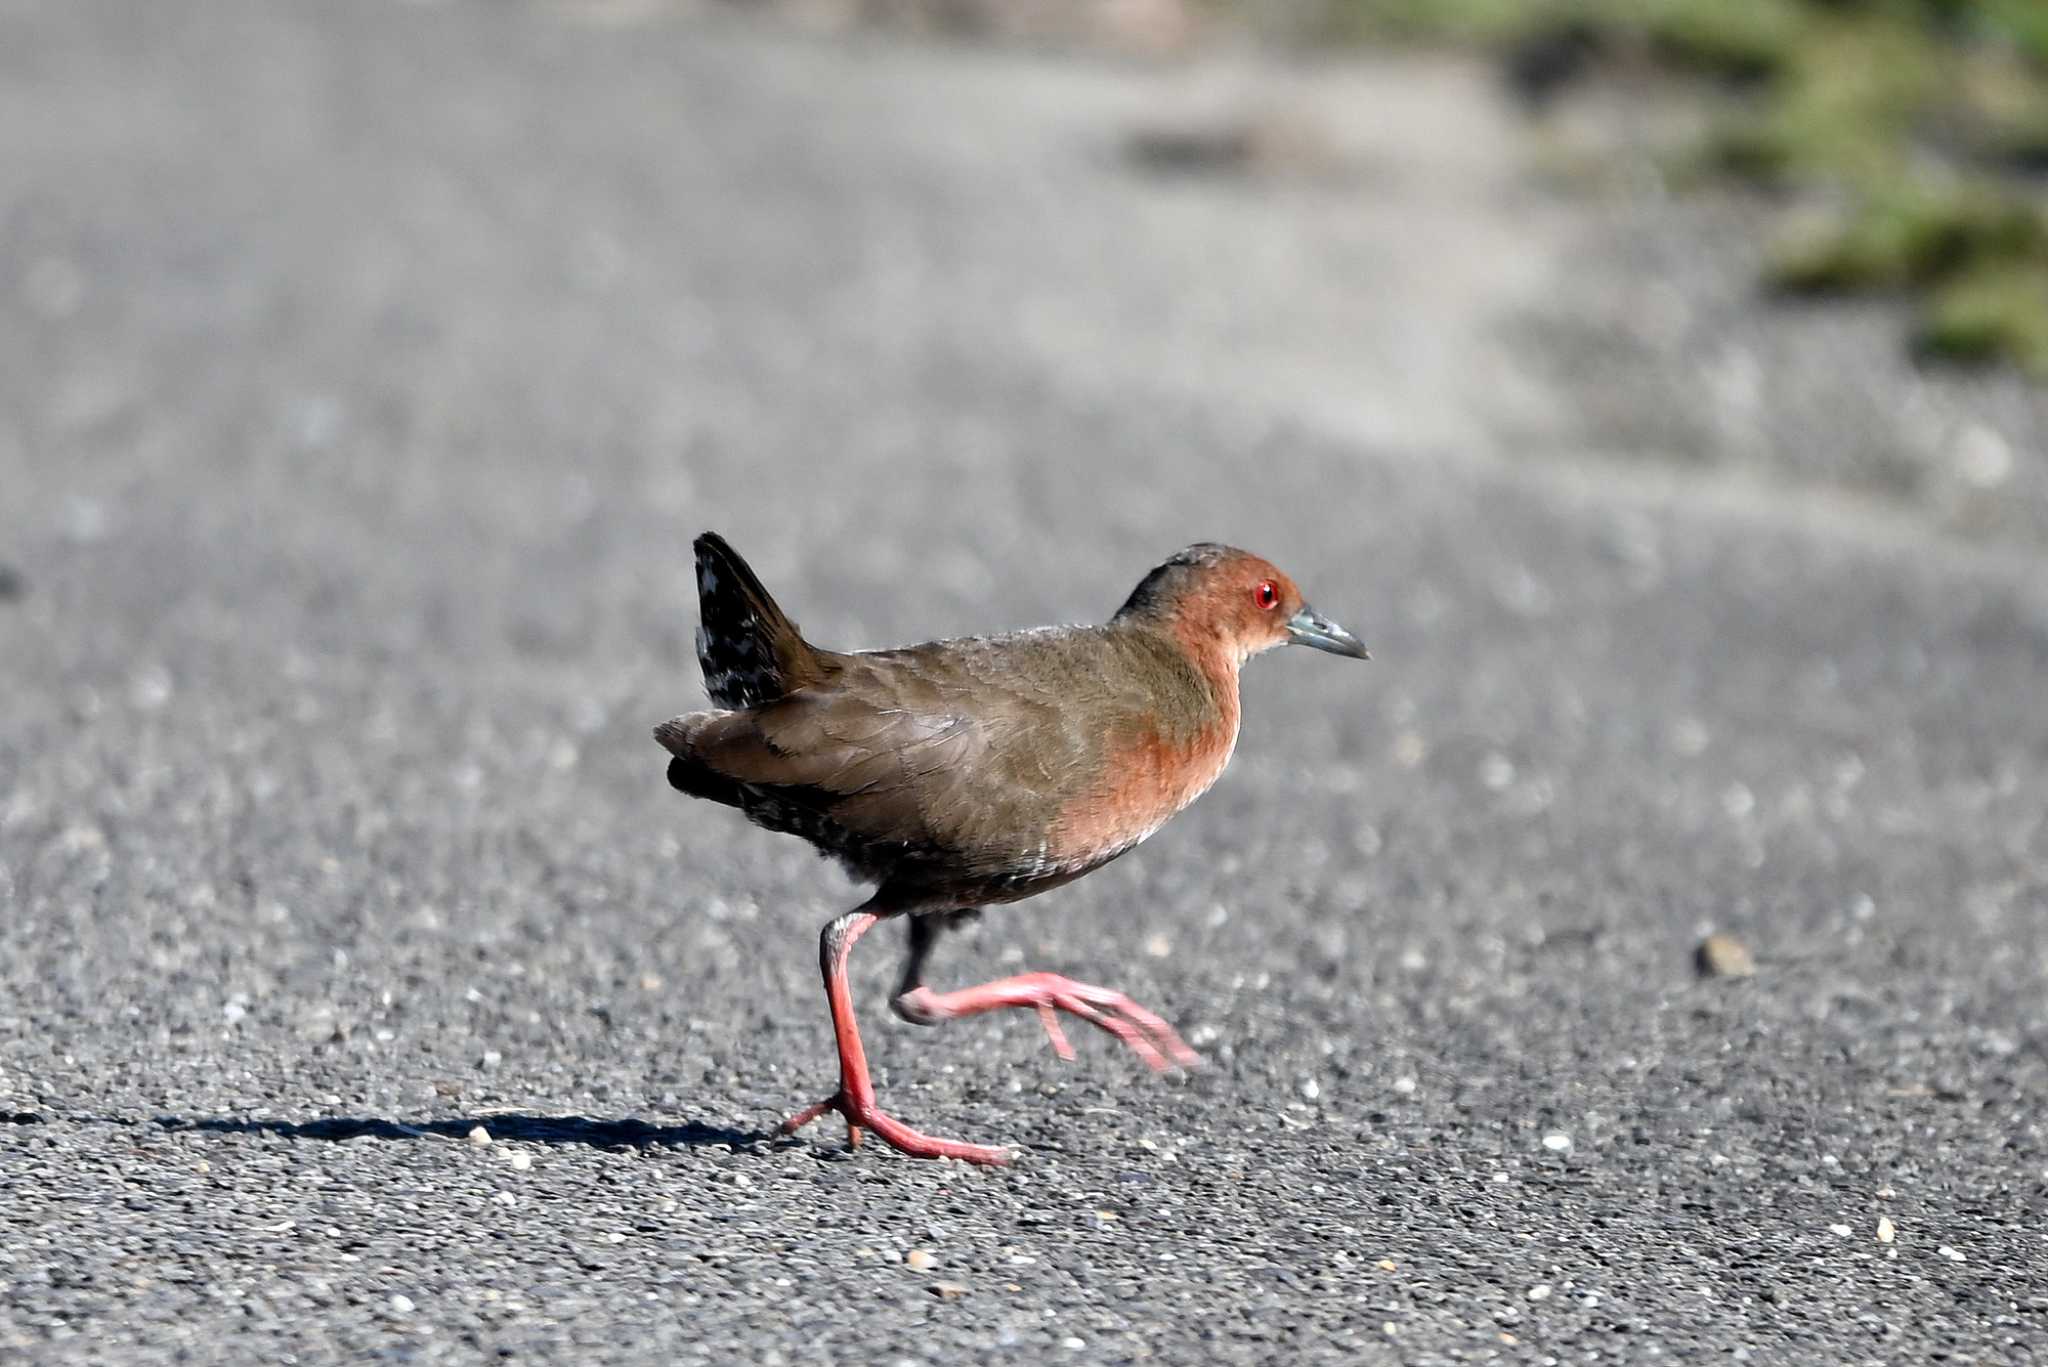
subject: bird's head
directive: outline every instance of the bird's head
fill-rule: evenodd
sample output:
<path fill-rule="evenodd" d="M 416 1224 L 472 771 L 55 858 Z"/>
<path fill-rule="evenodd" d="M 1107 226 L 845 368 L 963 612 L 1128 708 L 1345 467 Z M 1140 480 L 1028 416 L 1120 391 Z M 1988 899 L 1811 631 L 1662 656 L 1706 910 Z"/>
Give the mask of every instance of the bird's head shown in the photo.
<path fill-rule="evenodd" d="M 1298 644 L 1354 658 L 1370 658 L 1366 648 L 1355 636 L 1309 607 L 1293 580 L 1269 561 L 1245 551 L 1212 543 L 1198 543 L 1175 554 L 1145 576 L 1117 614 L 1117 620 L 1146 620 L 1168 629 L 1192 650 L 1218 649 L 1236 665 L 1277 645 Z"/>

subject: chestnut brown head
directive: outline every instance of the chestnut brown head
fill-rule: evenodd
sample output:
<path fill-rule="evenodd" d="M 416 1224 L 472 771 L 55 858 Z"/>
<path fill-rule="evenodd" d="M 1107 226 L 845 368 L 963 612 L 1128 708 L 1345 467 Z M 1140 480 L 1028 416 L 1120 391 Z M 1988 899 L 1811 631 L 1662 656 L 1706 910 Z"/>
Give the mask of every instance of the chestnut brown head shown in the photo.
<path fill-rule="evenodd" d="M 1293 580 L 1269 561 L 1245 551 L 1213 543 L 1197 543 L 1171 556 L 1144 578 L 1116 614 L 1119 620 L 1146 619 L 1168 628 L 1190 646 L 1215 645 L 1240 662 L 1277 645 L 1299 644 L 1354 658 L 1370 658 L 1366 648 L 1355 636 L 1309 607 Z"/>

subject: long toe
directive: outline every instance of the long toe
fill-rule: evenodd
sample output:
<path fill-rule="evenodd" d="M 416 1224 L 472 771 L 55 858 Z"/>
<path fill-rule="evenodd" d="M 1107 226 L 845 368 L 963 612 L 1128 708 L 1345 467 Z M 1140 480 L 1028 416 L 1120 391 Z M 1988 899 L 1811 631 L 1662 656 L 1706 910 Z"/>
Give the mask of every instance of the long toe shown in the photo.
<path fill-rule="evenodd" d="M 898 998 L 898 1011 L 909 1019 L 932 1023 L 1004 1009 L 1029 1008 L 1037 1011 L 1057 1054 L 1071 1058 L 1071 1048 L 1051 1015 L 1056 1012 L 1072 1015 L 1115 1037 L 1157 1072 L 1176 1065 L 1190 1070 L 1201 1065 L 1202 1059 L 1165 1020 L 1119 991 L 1083 983 L 1049 972 L 1029 973 L 940 994 L 922 985 Z"/>
<path fill-rule="evenodd" d="M 906 1154 L 922 1158 L 947 1158 L 987 1166 L 1004 1166 L 1014 1161 L 1010 1149 L 998 1146 L 987 1146 L 942 1139 L 923 1134 L 875 1110 L 870 1113 L 865 1123 L 888 1144 Z"/>
<path fill-rule="evenodd" d="M 982 1165 L 1001 1166 L 1013 1162 L 1013 1154 L 1006 1148 L 946 1140 L 924 1134 L 883 1113 L 871 1104 L 862 1107 L 850 1101 L 842 1091 L 797 1113 L 781 1124 L 780 1133 L 792 1134 L 826 1114 L 836 1112 L 847 1121 L 850 1147 L 860 1147 L 863 1133 L 869 1130 L 898 1151 L 917 1158 L 949 1158 Z"/>

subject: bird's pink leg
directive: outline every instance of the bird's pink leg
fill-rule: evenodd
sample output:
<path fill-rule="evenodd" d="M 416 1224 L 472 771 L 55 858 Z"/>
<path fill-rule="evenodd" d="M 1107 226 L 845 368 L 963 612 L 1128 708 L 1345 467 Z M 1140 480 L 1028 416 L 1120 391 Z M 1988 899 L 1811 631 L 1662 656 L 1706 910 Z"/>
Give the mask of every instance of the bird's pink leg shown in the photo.
<path fill-rule="evenodd" d="M 792 1116 L 780 1129 L 790 1134 L 830 1111 L 837 1111 L 847 1120 L 850 1145 L 859 1146 L 864 1130 L 870 1130 L 896 1149 L 916 1157 L 957 1159 L 980 1164 L 999 1165 L 1012 1161 L 1007 1149 L 939 1139 L 923 1134 L 882 1113 L 878 1108 L 858 1031 L 846 976 L 846 961 L 855 942 L 880 918 L 871 912 L 851 912 L 827 925 L 821 937 L 821 968 L 830 1005 L 840 1061 L 841 1085 L 834 1095 Z"/>
<path fill-rule="evenodd" d="M 1003 1009 L 1028 1008 L 1036 1010 L 1058 1056 L 1071 1060 L 1073 1051 L 1059 1027 L 1056 1013 L 1064 1012 L 1090 1023 L 1119 1039 L 1154 1070 L 1162 1071 L 1175 1064 L 1187 1069 L 1200 1065 L 1201 1059 L 1163 1019 L 1119 992 L 1044 972 L 1020 975 L 940 994 L 921 984 L 900 994 L 893 1003 L 899 1015 L 922 1025 Z"/>

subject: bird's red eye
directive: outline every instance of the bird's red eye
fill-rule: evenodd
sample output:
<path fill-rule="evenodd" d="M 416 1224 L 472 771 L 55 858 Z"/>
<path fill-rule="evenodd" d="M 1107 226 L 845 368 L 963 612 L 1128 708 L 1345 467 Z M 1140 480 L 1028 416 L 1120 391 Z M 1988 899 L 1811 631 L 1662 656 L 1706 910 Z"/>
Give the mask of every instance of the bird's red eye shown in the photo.
<path fill-rule="evenodd" d="M 1277 587 L 1272 581 L 1260 581 L 1253 590 L 1253 596 L 1256 604 L 1262 610 L 1271 610 L 1278 606 L 1280 596 Z"/>

